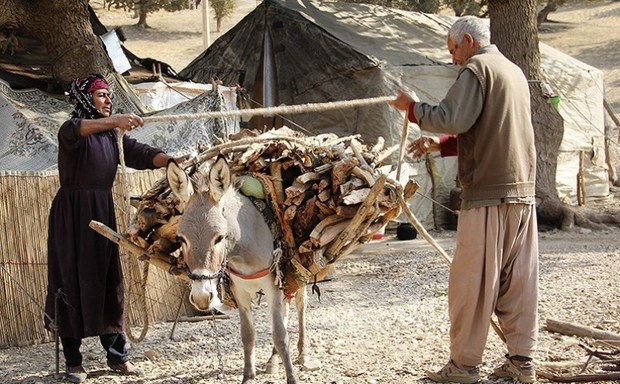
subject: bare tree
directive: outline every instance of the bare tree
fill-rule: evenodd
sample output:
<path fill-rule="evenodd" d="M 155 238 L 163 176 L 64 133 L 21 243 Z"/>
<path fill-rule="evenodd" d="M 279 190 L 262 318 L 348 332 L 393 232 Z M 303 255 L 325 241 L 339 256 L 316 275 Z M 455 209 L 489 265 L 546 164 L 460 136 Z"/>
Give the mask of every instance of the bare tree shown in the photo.
<path fill-rule="evenodd" d="M 562 203 L 559 199 L 556 188 L 557 158 L 564 131 L 563 120 L 557 111 L 544 99 L 541 85 L 540 56 L 537 26 L 537 0 L 489 0 L 489 9 L 492 41 L 504 55 L 519 66 L 530 81 L 532 116 L 535 133 L 537 160 L 536 195 L 538 201 L 537 212 L 542 223 L 559 226 L 564 229 L 569 229 L 576 225 L 597 229 L 605 228 L 605 224 L 620 224 L 620 213 L 607 215 L 576 208 Z"/>
<path fill-rule="evenodd" d="M 57 0 L 35 1 L 13 0 L 0 0 L 0 27 L 9 28 L 38 39 L 43 44 L 52 60 L 52 74 L 61 84 L 65 84 L 77 77 L 87 72 L 96 72 L 105 75 L 113 71 L 113 66 L 106 53 L 102 43 L 93 32 L 90 22 L 88 10 L 88 0 Z"/>

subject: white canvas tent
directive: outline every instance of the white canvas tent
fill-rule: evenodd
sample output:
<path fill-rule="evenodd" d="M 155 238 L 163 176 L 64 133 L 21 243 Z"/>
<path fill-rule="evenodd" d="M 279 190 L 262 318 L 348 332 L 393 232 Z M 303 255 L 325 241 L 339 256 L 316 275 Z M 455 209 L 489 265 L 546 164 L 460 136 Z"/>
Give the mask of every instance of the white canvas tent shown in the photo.
<path fill-rule="evenodd" d="M 453 82 L 458 69 L 452 65 L 445 41 L 451 20 L 435 15 L 402 11 L 373 5 L 327 2 L 266 0 L 179 73 L 182 77 L 198 82 L 210 82 L 215 76 L 226 83 L 240 83 L 256 101 L 263 105 L 335 101 L 392 95 L 400 88 L 413 92 L 424 102 L 438 103 Z M 565 133 L 558 161 L 558 192 L 565 201 L 575 202 L 579 152 L 585 151 L 586 198 L 606 197 L 609 191 L 604 156 L 603 95 L 603 79 L 602 72 L 541 43 L 542 63 L 548 84 L 561 96 L 560 111 L 565 120 Z M 388 144 L 398 143 L 404 116 L 392 107 L 383 105 L 317 114 L 283 116 L 291 127 L 300 126 L 314 135 L 328 131 L 342 135 L 360 133 L 366 142 L 373 143 L 378 136 L 383 136 Z M 431 196 L 444 204 L 448 204 L 449 192 L 455 184 L 455 159 L 433 158 L 432 166 L 435 187 L 431 186 L 428 165 L 420 161 L 410 163 L 411 175 L 422 187 L 411 203 L 413 211 L 426 226 L 438 225 L 442 215 L 434 216 L 431 201 L 421 195 Z M 420 132 L 412 128 L 409 137 L 419 136 Z"/>

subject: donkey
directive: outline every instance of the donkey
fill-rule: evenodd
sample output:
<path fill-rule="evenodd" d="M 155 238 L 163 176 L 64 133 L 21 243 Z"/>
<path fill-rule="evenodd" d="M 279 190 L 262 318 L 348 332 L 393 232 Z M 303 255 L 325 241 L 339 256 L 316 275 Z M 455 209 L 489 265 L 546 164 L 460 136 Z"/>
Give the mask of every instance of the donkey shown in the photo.
<path fill-rule="evenodd" d="M 265 295 L 270 309 L 274 350 L 267 366 L 267 371 L 273 371 L 277 363 L 276 350 L 281 358 L 286 372 L 287 384 L 297 383 L 288 346 L 287 322 L 289 303 L 280 289 L 275 285 L 274 258 L 274 237 L 260 212 L 248 198 L 239 192 L 225 158 L 220 156 L 209 170 L 208 175 L 198 172 L 193 181 L 175 162 L 170 162 L 167 168 L 167 178 L 172 191 L 186 205 L 177 230 L 186 264 L 192 281 L 191 285 L 190 302 L 199 310 L 210 310 L 224 307 L 218 295 L 218 283 L 225 274 L 229 276 L 232 294 L 239 310 L 241 334 L 244 352 L 243 383 L 252 383 L 256 375 L 254 347 L 255 343 L 255 333 L 252 314 L 252 302 L 259 292 Z M 304 315 L 307 295 L 304 287 L 295 295 L 299 322 L 299 359 L 302 364 L 305 357 L 305 326 Z"/>

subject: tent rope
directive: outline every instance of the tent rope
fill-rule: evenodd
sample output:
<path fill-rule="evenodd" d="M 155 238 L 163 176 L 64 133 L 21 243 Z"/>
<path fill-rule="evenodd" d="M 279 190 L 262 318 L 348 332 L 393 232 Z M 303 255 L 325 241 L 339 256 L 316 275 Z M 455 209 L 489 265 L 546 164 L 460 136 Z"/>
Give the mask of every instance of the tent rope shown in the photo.
<path fill-rule="evenodd" d="M 348 100 L 322 103 L 311 103 L 295 105 L 288 105 L 271 107 L 222 111 L 214 111 L 198 113 L 173 115 L 151 116 L 147 116 L 143 118 L 144 122 L 164 122 L 180 120 L 195 120 L 213 118 L 242 117 L 249 117 L 257 115 L 284 114 L 298 114 L 312 112 L 318 112 L 330 110 L 353 108 L 378 104 L 390 103 L 396 99 L 392 96 L 373 97 L 372 98 Z"/>

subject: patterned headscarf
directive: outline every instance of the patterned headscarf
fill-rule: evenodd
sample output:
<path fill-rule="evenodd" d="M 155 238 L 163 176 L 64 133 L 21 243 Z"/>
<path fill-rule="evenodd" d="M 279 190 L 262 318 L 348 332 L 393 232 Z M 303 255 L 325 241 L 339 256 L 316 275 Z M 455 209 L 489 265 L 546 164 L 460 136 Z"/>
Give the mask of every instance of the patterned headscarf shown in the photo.
<path fill-rule="evenodd" d="M 72 113 L 72 117 L 76 118 L 93 119 L 102 117 L 95 108 L 93 103 L 92 92 L 101 89 L 109 89 L 109 85 L 101 75 L 97 74 L 90 74 L 92 75 L 87 75 L 73 81 L 70 86 L 69 91 L 69 101 L 73 104 L 75 109 Z"/>

